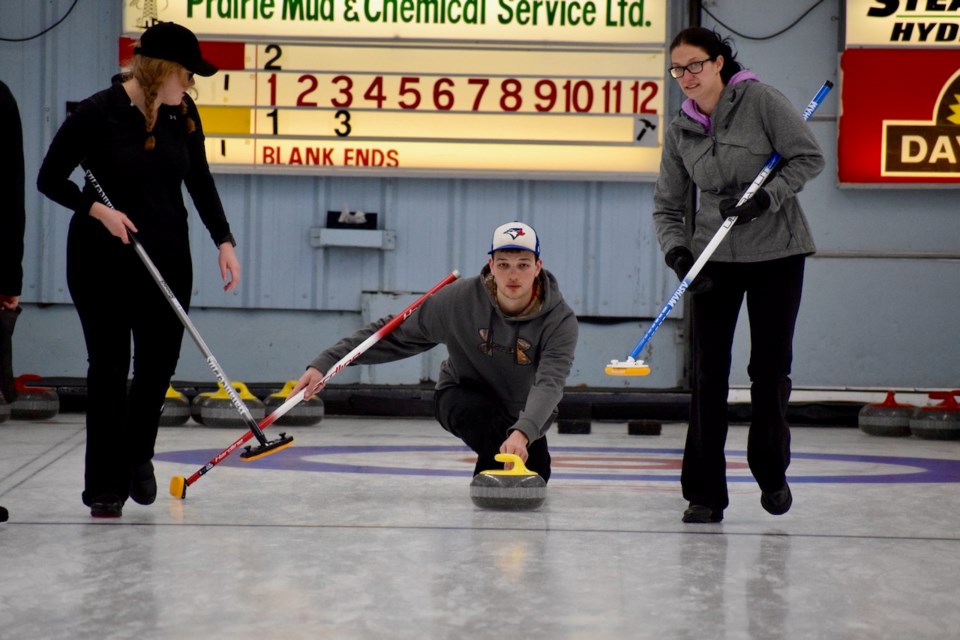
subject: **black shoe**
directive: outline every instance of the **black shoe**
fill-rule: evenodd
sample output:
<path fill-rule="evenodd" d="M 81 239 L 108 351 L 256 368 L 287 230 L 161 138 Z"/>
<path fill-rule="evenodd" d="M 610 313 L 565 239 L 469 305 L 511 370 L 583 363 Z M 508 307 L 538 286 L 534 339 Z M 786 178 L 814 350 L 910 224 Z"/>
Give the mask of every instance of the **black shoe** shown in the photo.
<path fill-rule="evenodd" d="M 701 505 L 696 505 L 691 503 L 688 508 L 684 511 L 682 521 L 685 523 L 717 523 L 723 521 L 723 510 Z"/>
<path fill-rule="evenodd" d="M 147 461 L 139 465 L 134 466 L 131 471 L 131 477 L 129 491 L 130 497 L 139 504 L 144 505 L 150 505 L 155 501 L 157 494 L 157 485 L 153 466 L 151 461 Z"/>
<path fill-rule="evenodd" d="M 106 496 L 100 496 L 92 501 L 90 505 L 91 512 L 91 516 L 97 518 L 118 518 L 122 516 L 123 501 L 115 496 L 108 495 Z"/>
<path fill-rule="evenodd" d="M 773 515 L 781 515 L 786 513 L 792 505 L 792 494 L 788 484 L 785 482 L 782 488 L 774 492 L 762 492 L 761 499 L 761 505 L 767 512 Z"/>

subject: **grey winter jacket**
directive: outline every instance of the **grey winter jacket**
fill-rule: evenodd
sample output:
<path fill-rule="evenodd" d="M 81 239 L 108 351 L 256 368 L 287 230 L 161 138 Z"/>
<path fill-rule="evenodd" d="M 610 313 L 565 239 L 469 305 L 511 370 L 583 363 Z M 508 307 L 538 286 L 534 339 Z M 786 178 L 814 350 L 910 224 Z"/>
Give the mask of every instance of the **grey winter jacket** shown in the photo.
<path fill-rule="evenodd" d="M 480 275 L 452 283 L 428 298 L 417 311 L 358 358 L 353 364 L 375 364 L 395 361 L 424 352 L 439 344 L 447 346 L 448 358 L 442 363 L 436 387 L 437 391 L 458 384 L 482 384 L 491 389 L 518 420 L 509 430 L 520 429 L 531 443 L 541 437 L 549 427 L 562 396 L 567 376 L 571 370 L 578 333 L 578 324 L 575 314 L 563 300 L 555 277 L 544 269 L 540 275 L 543 303 L 539 312 L 519 319 L 503 315 L 482 281 L 490 268 L 485 266 Z M 309 365 L 325 373 L 338 361 L 388 321 L 389 317 L 370 324 L 321 353 Z"/>
<path fill-rule="evenodd" d="M 822 171 L 824 164 L 822 152 L 799 111 L 775 88 L 757 81 L 730 82 L 724 89 L 710 119 L 711 131 L 682 111 L 671 123 L 666 133 L 659 175 L 655 188 L 653 216 L 659 243 L 664 254 L 677 246 L 685 246 L 698 256 L 723 223 L 718 205 L 725 199 L 739 199 L 775 151 L 782 155 L 781 168 L 762 186 L 771 196 L 771 210 L 750 223 L 733 227 L 710 260 L 726 262 L 756 262 L 815 252 L 815 247 L 806 218 L 795 196 L 806 183 Z M 692 241 L 688 239 L 683 220 L 692 182 L 700 191 Z"/>

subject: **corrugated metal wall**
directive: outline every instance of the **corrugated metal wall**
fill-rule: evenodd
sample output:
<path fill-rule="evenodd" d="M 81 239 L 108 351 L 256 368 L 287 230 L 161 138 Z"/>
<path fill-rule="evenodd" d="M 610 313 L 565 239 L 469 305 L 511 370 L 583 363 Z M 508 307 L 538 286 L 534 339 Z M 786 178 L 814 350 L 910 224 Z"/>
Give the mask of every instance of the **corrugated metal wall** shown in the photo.
<path fill-rule="evenodd" d="M 559 278 L 566 296 L 583 321 L 572 385 L 669 388 L 683 382 L 682 306 L 674 311 L 651 345 L 654 374 L 647 378 L 613 379 L 601 375 L 604 360 L 627 354 L 676 285 L 654 241 L 651 222 L 652 184 L 630 183 L 402 178 L 356 178 L 221 174 L 216 178 L 239 244 L 245 279 L 238 292 L 224 295 L 216 268 L 215 249 L 195 215 L 192 234 L 196 276 L 192 318 L 228 372 L 237 380 L 280 380 L 297 373 L 315 352 L 361 324 L 365 292 L 422 292 L 455 267 L 470 276 L 482 266 L 492 227 L 515 216 L 534 224 L 543 236 L 545 264 Z M 811 124 L 828 158 L 827 171 L 802 194 L 821 253 L 810 262 L 796 345 L 794 383 L 807 386 L 956 387 L 960 382 L 960 344 L 955 335 L 960 306 L 955 289 L 960 276 L 956 190 L 838 190 L 835 183 L 837 97 L 828 100 Z M 64 23 L 42 37 L 23 43 L 0 42 L 0 73 L 20 101 L 26 142 L 28 217 L 23 300 L 27 307 L 16 334 L 19 370 L 51 375 L 85 375 L 83 343 L 65 284 L 65 242 L 69 213 L 38 195 L 31 182 L 69 101 L 79 100 L 106 86 L 116 70 L 121 1 L 79 2 Z M 836 80 L 840 1 L 825 2 L 774 42 L 736 39 L 742 60 L 802 108 L 825 79 Z M 379 213 L 382 228 L 396 233 L 396 248 L 385 250 L 310 246 L 310 228 L 324 225 L 327 211 L 346 208 Z M 5 0 L 0 3 L 0 37 L 34 34 L 66 14 L 72 0 Z M 753 0 L 713 7 L 746 33 L 766 33 L 792 20 L 794 11 Z M 185 343 L 178 378 L 207 379 L 210 373 L 190 345 Z M 738 332 L 732 383 L 745 384 L 749 339 L 743 326 Z M 377 372 L 377 382 L 408 382 L 411 368 L 402 368 Z M 685 3 L 669 3 L 675 24 Z M 358 381 L 359 372 L 345 372 L 339 381 Z M 680 95 L 670 84 L 670 104 L 677 105 Z"/>

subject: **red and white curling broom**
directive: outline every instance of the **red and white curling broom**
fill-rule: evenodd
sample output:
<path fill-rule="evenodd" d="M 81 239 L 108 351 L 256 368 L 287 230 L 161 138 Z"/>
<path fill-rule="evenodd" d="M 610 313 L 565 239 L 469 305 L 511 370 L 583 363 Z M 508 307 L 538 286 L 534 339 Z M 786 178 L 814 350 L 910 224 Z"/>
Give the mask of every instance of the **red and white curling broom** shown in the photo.
<path fill-rule="evenodd" d="M 634 349 L 625 361 L 613 360 L 605 366 L 605 374 L 613 376 L 644 376 L 650 374 L 650 367 L 642 360 L 637 358 L 670 312 L 675 306 L 737 220 L 736 215 L 727 218 L 707 245 Z M 754 195 L 782 158 L 776 151 L 769 159 L 754 181 L 738 201 L 737 206 L 741 205 Z M 834 84 L 827 80 L 804 110 L 802 116 L 804 120 L 809 120 L 813 113 L 818 108 Z"/>
<path fill-rule="evenodd" d="M 377 342 L 392 331 L 411 315 L 427 298 L 460 277 L 460 271 L 454 270 L 400 313 L 385 324 L 332 366 L 310 393 L 315 393 L 322 389 L 331 378 L 350 364 Z M 186 489 L 256 434 L 250 430 L 196 471 L 188 478 L 173 476 L 170 483 L 170 494 L 174 497 L 184 499 L 186 495 Z M 265 429 L 303 400 L 306 395 L 306 389 L 302 389 L 287 400 L 259 423 L 258 430 Z"/>

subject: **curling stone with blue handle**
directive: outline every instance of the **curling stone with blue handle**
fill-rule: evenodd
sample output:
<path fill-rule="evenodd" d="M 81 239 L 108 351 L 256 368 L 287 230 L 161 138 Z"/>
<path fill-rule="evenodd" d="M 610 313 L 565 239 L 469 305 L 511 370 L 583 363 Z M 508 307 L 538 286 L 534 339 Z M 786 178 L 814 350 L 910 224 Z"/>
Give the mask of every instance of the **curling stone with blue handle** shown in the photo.
<path fill-rule="evenodd" d="M 315 425 L 321 422 L 324 416 L 324 402 L 315 394 L 310 400 L 303 400 L 290 409 L 287 413 L 276 420 L 274 424 L 278 425 L 299 426 L 308 426 Z M 286 382 L 281 390 L 268 396 L 264 401 L 266 415 L 270 414 L 284 403 L 287 397 L 293 389 L 297 381 L 292 380 Z"/>
<path fill-rule="evenodd" d="M 896 403 L 894 391 L 890 390 L 887 393 L 884 401 L 880 403 L 866 404 L 860 411 L 858 415 L 858 423 L 860 430 L 869 435 L 891 437 L 905 437 L 911 435 L 910 420 L 916 409 L 914 405 Z"/>
<path fill-rule="evenodd" d="M 511 469 L 495 470 L 485 470 L 473 477 L 470 487 L 470 498 L 476 506 L 487 509 L 502 510 L 534 510 L 542 505 L 546 497 L 546 482 L 540 475 L 526 468 L 520 457 L 513 454 L 500 453 L 495 456 L 496 461 L 513 464 Z"/>

